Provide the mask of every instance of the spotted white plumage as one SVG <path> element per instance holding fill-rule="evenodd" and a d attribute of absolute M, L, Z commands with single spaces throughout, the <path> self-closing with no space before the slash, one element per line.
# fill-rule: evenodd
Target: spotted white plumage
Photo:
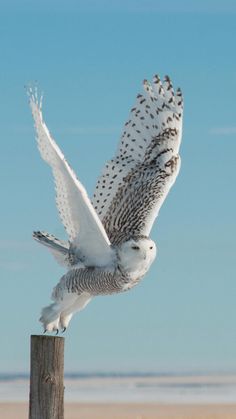
<path fill-rule="evenodd" d="M 143 84 L 144 92 L 137 96 L 136 105 L 132 108 L 129 118 L 124 127 L 123 133 L 115 157 L 107 163 L 97 183 L 95 192 L 92 202 L 105 227 L 108 236 L 114 241 L 120 236 L 122 231 L 125 233 L 149 235 L 152 225 L 165 198 L 179 171 L 180 161 L 178 154 L 182 132 L 182 114 L 183 104 L 181 92 L 179 89 L 174 93 L 170 79 L 166 76 L 163 84 L 158 76 L 154 76 L 152 84 L 145 80 Z M 127 215 L 127 208 L 130 209 Z M 139 215 L 137 220 L 137 212 Z"/>
<path fill-rule="evenodd" d="M 69 236 L 68 243 L 60 241 L 48 233 L 34 232 L 34 238 L 49 248 L 60 263 L 67 266 L 68 270 L 54 289 L 52 296 L 54 303 L 42 310 L 41 321 L 47 331 L 65 329 L 74 313 L 82 309 L 95 295 L 105 295 L 124 291 L 136 285 L 148 270 L 156 255 L 156 247 L 154 242 L 148 238 L 154 221 L 161 206 L 176 178 L 180 167 L 179 149 L 182 133 L 182 124 L 183 102 L 180 89 L 174 92 L 170 79 L 166 75 L 163 84 L 158 76 L 154 76 L 152 83 L 145 80 L 143 84 L 143 93 L 138 95 L 135 106 L 131 110 L 115 155 L 106 165 L 98 180 L 92 201 L 90 201 L 84 188 L 65 159 L 63 154 L 51 136 L 42 116 L 42 101 L 38 99 L 36 92 L 29 88 L 29 98 L 36 129 L 38 145 L 42 158 L 51 166 L 56 186 L 56 200 L 61 219 Z"/>

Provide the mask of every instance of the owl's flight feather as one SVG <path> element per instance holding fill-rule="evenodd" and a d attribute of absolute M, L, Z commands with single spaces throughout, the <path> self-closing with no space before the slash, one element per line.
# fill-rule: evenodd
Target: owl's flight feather
<path fill-rule="evenodd" d="M 160 208 L 177 176 L 180 164 L 180 158 L 178 154 L 182 132 L 182 121 L 183 101 L 180 89 L 174 92 L 170 79 L 166 76 L 163 84 L 158 76 L 155 76 L 151 84 L 145 80 L 143 84 L 144 92 L 138 95 L 135 106 L 131 110 L 128 121 L 127 121 L 115 156 L 106 165 L 102 174 L 98 179 L 94 196 L 92 202 L 102 222 L 111 241 L 116 242 L 129 234 L 140 234 L 149 235 L 151 228 Z"/>
<path fill-rule="evenodd" d="M 58 146 L 51 136 L 49 131 L 43 119 L 40 103 L 32 90 L 29 93 L 30 104 L 35 124 L 38 146 L 40 152 L 43 159 L 51 166 L 54 178 L 56 190 L 56 202 L 61 219 L 69 236 L 71 244 L 75 247 L 82 258 L 86 259 L 88 264 L 102 266 L 110 262 L 111 258 L 110 242 L 104 228 L 87 195 L 86 191 L 67 162 L 63 154 Z"/>

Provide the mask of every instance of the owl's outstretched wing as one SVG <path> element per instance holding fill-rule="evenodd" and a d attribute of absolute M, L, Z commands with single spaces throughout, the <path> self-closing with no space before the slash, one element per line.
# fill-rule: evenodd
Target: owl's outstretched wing
<path fill-rule="evenodd" d="M 42 116 L 42 99 L 38 100 L 37 94 L 37 90 L 28 89 L 30 105 L 35 124 L 38 146 L 42 158 L 50 165 L 54 177 L 56 193 L 56 201 L 61 220 L 69 236 L 70 241 L 80 257 L 88 265 L 102 266 L 110 263 L 111 259 L 111 252 L 110 242 L 103 226 L 87 195 L 86 191 L 65 159 L 63 154 L 56 143 L 51 136 Z"/>
<path fill-rule="evenodd" d="M 124 239 L 131 235 L 142 234 L 148 236 L 158 212 L 178 174 L 180 164 L 179 149 L 182 133 L 183 98 L 180 89 L 174 92 L 170 78 L 166 75 L 163 84 L 158 76 L 154 76 L 152 83 L 143 80 L 144 93 L 138 95 L 136 103 L 132 109 L 128 120 L 125 125 L 121 139 L 119 143 L 117 152 L 113 159 L 107 162 L 102 174 L 98 179 L 94 196 L 92 202 L 96 211 L 100 218 L 110 239 L 114 243 Z"/>

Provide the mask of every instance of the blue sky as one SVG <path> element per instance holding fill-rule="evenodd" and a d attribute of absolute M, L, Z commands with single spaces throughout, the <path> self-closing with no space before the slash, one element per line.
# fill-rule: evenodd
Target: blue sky
<path fill-rule="evenodd" d="M 236 114 L 235 100 L 236 86 L 235 24 L 236 6 L 234 1 L 169 1 L 167 5 L 159 1 L 68 1 L 12 2 L 1 1 L 0 32 L 1 71 L 0 76 L 1 153 L 0 157 L 1 209 L 0 263 L 1 271 L 1 323 L 0 371 L 24 371 L 29 369 L 29 335 L 42 333 L 38 319 L 41 307 L 48 304 L 51 290 L 63 272 L 48 252 L 32 241 L 31 232 L 36 229 L 47 230 L 62 238 L 66 236 L 57 215 L 51 172 L 39 156 L 34 138 L 33 124 L 24 89 L 25 84 L 36 81 L 44 92 L 44 115 L 48 126 L 91 196 L 98 175 L 105 161 L 112 156 L 126 119 L 144 78 L 151 78 L 153 74 L 170 75 L 175 87 L 181 86 L 185 100 L 183 141 L 181 150 L 182 168 L 177 181 L 162 208 L 151 235 L 158 245 L 159 254 L 149 273 L 136 289 L 122 295 L 97 298 L 82 312 L 74 318 L 67 333 L 65 367 L 67 371 L 140 370 L 171 371 L 236 370 L 235 285 L 236 203 L 235 192 Z"/>

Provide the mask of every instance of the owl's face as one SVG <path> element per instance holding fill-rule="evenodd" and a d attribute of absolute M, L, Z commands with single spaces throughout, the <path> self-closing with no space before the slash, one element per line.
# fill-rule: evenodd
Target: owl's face
<path fill-rule="evenodd" d="M 135 277 L 136 276 L 138 277 L 144 275 L 150 267 L 156 256 L 157 249 L 155 243 L 151 239 L 147 238 L 141 238 L 137 240 L 131 239 L 125 242 L 120 245 L 118 251 L 118 255 L 122 269 L 127 273 Z"/>

